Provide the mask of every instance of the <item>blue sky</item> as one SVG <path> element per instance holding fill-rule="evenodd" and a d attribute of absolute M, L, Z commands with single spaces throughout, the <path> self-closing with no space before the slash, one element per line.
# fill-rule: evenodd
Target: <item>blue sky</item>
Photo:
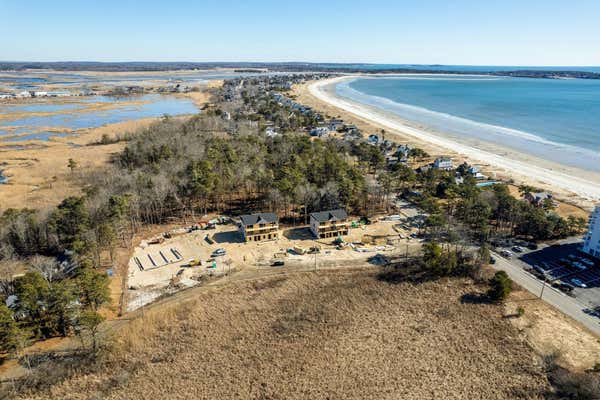
<path fill-rule="evenodd" d="M 80 1 L 48 0 L 44 1 L 0 0 L 0 60 L 181 61 L 292 61 L 504 65 L 600 65 L 600 0 L 512 0 L 494 1 L 474 0 L 318 1 L 308 0 L 289 2 L 270 0 L 245 1 L 119 0 Z"/>

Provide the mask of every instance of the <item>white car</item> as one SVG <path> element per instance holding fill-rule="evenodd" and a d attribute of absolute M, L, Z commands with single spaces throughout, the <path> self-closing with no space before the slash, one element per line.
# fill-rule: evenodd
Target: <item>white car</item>
<path fill-rule="evenodd" d="M 586 266 L 579 262 L 574 262 L 572 265 L 577 268 L 581 270 L 586 270 L 587 268 Z"/>
<path fill-rule="evenodd" d="M 584 259 L 586 258 L 579 260 L 584 264 L 590 267 L 592 267 L 596 264 L 594 262 L 588 259 Z"/>
<path fill-rule="evenodd" d="M 572 283 L 576 286 L 582 288 L 587 288 L 587 285 L 580 280 L 575 278 L 573 278 L 572 280 L 571 278 L 571 283 Z"/>
<path fill-rule="evenodd" d="M 510 251 L 506 250 L 502 250 L 500 254 L 504 257 L 506 258 L 510 258 L 512 257 L 512 253 Z"/>
<path fill-rule="evenodd" d="M 212 252 L 213 256 L 222 256 L 226 255 L 226 250 L 222 248 L 218 248 L 220 249 L 216 249 L 213 253 Z"/>

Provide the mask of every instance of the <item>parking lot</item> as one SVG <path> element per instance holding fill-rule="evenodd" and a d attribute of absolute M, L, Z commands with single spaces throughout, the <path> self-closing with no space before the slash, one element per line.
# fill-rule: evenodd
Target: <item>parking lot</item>
<path fill-rule="evenodd" d="M 518 264 L 526 271 L 541 281 L 545 280 L 548 285 L 576 299 L 588 313 L 592 314 L 596 311 L 599 311 L 596 316 L 600 317 L 600 262 L 579 251 L 581 239 L 567 239 L 550 246 L 541 244 L 538 249 L 533 250 L 523 246 L 504 246 L 498 249 L 498 253 L 509 251 L 512 256 L 506 258 L 510 259 L 512 264 Z"/>

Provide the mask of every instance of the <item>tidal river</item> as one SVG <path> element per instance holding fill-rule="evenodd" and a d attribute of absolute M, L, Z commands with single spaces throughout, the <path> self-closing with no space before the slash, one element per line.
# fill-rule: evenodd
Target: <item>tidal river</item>
<path fill-rule="evenodd" d="M 166 96 L 155 94 L 142 95 L 144 96 L 122 98 L 116 97 L 96 96 L 80 99 L 56 100 L 16 105 L 0 105 L 0 113 L 3 117 L 0 121 L 0 141 L 19 142 L 29 140 L 46 140 L 54 136 L 66 136 L 79 129 L 88 128 L 93 128 L 129 120 L 156 117 L 160 117 L 164 115 L 180 115 L 197 113 L 198 111 L 192 100 L 184 97 Z M 107 105 L 111 106 L 104 109 L 97 109 Z"/>

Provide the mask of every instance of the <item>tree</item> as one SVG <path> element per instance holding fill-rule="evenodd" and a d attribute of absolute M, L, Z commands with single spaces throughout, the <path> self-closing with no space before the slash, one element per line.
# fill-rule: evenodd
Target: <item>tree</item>
<path fill-rule="evenodd" d="M 79 291 L 80 302 L 84 308 L 89 308 L 95 311 L 99 310 L 102 306 L 110 303 L 110 295 L 109 284 L 110 284 L 108 276 L 88 267 L 84 267 L 76 279 L 76 281 Z"/>
<path fill-rule="evenodd" d="M 505 271 L 498 271 L 490 281 L 490 288 L 488 291 L 488 295 L 493 302 L 499 303 L 504 301 L 512 291 L 512 280 L 510 279 Z"/>
<path fill-rule="evenodd" d="M 12 310 L 8 308 L 4 302 L 0 302 L 0 354 L 5 353 L 11 353 L 18 349 L 21 341 L 22 332 L 20 330 L 15 320 Z"/>
<path fill-rule="evenodd" d="M 88 309 L 82 312 L 78 320 L 79 334 L 87 333 L 89 335 L 92 353 L 96 354 L 98 349 L 99 329 L 102 322 L 106 319 L 96 311 L 92 309 Z M 82 338 L 83 341 L 83 335 Z"/>
<path fill-rule="evenodd" d="M 57 234 L 61 245 L 66 249 L 72 250 L 76 253 L 81 254 L 88 250 L 88 244 L 85 239 L 85 234 L 89 227 L 89 215 L 85 205 L 84 197 L 68 197 L 61 202 L 53 214 L 50 216 L 48 224 Z"/>
<path fill-rule="evenodd" d="M 57 279 L 61 277 L 60 267 L 58 262 L 55 258 L 51 257 L 47 257 L 39 255 L 35 255 L 29 260 L 29 264 L 33 270 L 41 274 L 48 282 L 52 282 Z"/>
<path fill-rule="evenodd" d="M 485 243 L 480 246 L 477 255 L 478 260 L 481 265 L 486 265 L 490 263 L 491 257 L 489 246 Z"/>
<path fill-rule="evenodd" d="M 70 158 L 68 160 L 68 167 L 71 171 L 72 174 L 77 167 L 78 167 L 78 163 L 74 159 Z"/>
<path fill-rule="evenodd" d="M 35 337 L 50 337 L 52 333 L 47 321 L 48 313 L 48 300 L 50 288 L 50 284 L 37 272 L 28 272 L 14 281 L 14 292 L 16 299 L 15 308 L 18 315 L 22 316 L 22 320 L 31 328 L 32 332 Z"/>
<path fill-rule="evenodd" d="M 48 324 L 56 334 L 66 337 L 70 332 L 75 322 L 75 318 L 78 310 L 76 291 L 73 285 L 68 279 L 51 285 L 48 297 Z"/>

